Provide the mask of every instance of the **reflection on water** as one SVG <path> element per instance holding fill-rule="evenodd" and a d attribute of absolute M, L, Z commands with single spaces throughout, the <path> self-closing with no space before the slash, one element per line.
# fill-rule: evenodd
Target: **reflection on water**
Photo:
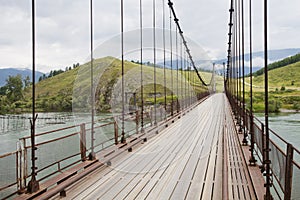
<path fill-rule="evenodd" d="M 283 138 L 288 142 L 298 149 L 300 149 L 300 113 L 283 113 L 279 114 L 271 114 L 269 117 L 269 122 L 270 128 Z M 28 128 L 27 130 L 18 130 L 12 131 L 5 133 L 0 134 L 0 155 L 7 152 L 16 151 L 16 143 L 20 137 L 29 136 L 30 132 Z M 52 130 L 85 122 L 90 121 L 90 116 L 79 117 L 68 120 L 63 123 L 52 123 L 52 121 L 48 121 L 47 126 L 38 127 L 37 132 L 44 132 L 50 129 Z M 300 199 L 300 172 L 294 166 L 293 189 L 293 199 Z M 264 114 L 254 114 L 262 121 L 264 121 Z M 7 179 L 10 178 L 10 174 L 6 174 L 6 171 L 0 172 L 0 176 L 5 174 Z M 51 118 L 55 119 L 55 113 L 45 114 L 46 115 L 51 116 Z M 97 116 L 100 118 L 105 118 L 109 115 L 104 115 L 102 116 Z M 294 155 L 297 161 L 299 159 L 300 155 Z M 21 122 L 16 123 L 21 127 L 23 127 Z M 63 113 L 56 113 L 59 117 Z M 12 163 L 16 162 L 12 160 Z M 1 165 L 1 168 L 5 165 Z M 23 120 L 22 118 L 19 119 Z M 6 167 L 2 168 L 5 169 Z M 26 122 L 29 123 L 29 121 Z"/>
<path fill-rule="evenodd" d="M 32 114 L 30 113 L 23 113 L 25 114 L 15 115 L 9 115 L 11 114 L 5 115 L 0 115 L 0 134 L 4 134 L 7 133 L 20 131 L 30 129 L 30 122 L 32 118 Z M 60 113 L 52 112 L 54 113 L 37 113 L 36 127 L 39 128 L 39 127 L 48 126 L 52 124 L 64 124 L 69 121 L 73 119 L 73 114 L 64 112 Z"/>
<path fill-rule="evenodd" d="M 30 136 L 30 122 L 31 114 L 23 114 L 21 115 L 11 115 L 1 116 L 0 121 L 1 121 L 0 130 L 0 155 L 4 153 L 10 152 L 16 150 L 16 144 L 19 139 L 25 136 Z M 43 132 L 60 128 L 65 127 L 70 125 L 74 125 L 74 119 L 70 113 L 39 113 L 36 123 L 36 133 Z"/>
<path fill-rule="evenodd" d="M 300 113 L 281 113 L 279 114 L 270 114 L 269 117 L 269 127 L 288 142 L 289 143 L 299 150 L 300 150 Z M 295 166 L 294 165 L 293 172 L 294 170 L 292 186 L 293 185 L 292 195 L 292 199 L 300 199 L 300 169 L 299 169 Z M 300 155 L 295 152 L 294 153 L 294 160 L 296 160 L 299 164 L 300 162 Z M 260 114 L 255 114 L 260 120 L 264 122 L 264 114 L 258 113 Z"/>
<path fill-rule="evenodd" d="M 281 113 L 277 114 L 270 114 L 269 117 L 269 127 L 278 134 L 282 137 L 288 142 L 298 149 L 300 149 L 300 113 Z M 260 113 L 256 114 L 255 114 L 260 120 L 264 122 L 264 115 Z"/>

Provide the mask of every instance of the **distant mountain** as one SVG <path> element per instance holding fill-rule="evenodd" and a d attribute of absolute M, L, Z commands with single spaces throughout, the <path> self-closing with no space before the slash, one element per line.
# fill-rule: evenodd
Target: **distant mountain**
<path fill-rule="evenodd" d="M 269 64 L 274 62 L 299 53 L 300 53 L 300 48 L 296 48 L 292 49 L 288 49 L 270 50 L 268 52 L 268 56 Z M 227 63 L 227 59 L 220 59 L 216 60 L 194 60 L 197 67 L 198 67 L 206 71 L 207 70 L 212 70 L 212 66 L 214 62 L 215 63 L 217 72 L 221 73 L 223 70 L 223 63 Z M 258 52 L 253 52 L 252 56 L 252 60 L 253 72 L 255 72 L 262 68 L 263 68 L 264 62 L 264 54 L 263 50 Z M 249 54 L 245 54 L 245 74 L 249 74 L 250 72 L 250 67 L 249 69 L 250 63 L 249 64 L 250 59 L 250 55 Z M 173 59 L 172 64 L 172 66 L 175 70 L 177 61 Z M 166 68 L 171 68 L 171 61 L 167 61 L 166 64 Z M 158 63 L 159 66 L 163 66 L 163 63 L 159 62 L 161 63 Z M 181 60 L 180 62 L 179 60 L 179 66 L 180 64 Z"/>
<path fill-rule="evenodd" d="M 0 87 L 4 86 L 6 84 L 6 80 L 8 77 L 9 76 L 15 76 L 19 74 L 24 78 L 27 76 L 29 76 L 31 81 L 32 81 L 32 70 L 28 69 L 24 69 L 10 68 L 3 68 L 5 69 L 0 69 Z M 37 71 L 35 76 L 36 82 L 38 81 L 39 77 L 43 75 L 44 73 Z"/>
<path fill-rule="evenodd" d="M 268 58 L 269 64 L 283 59 L 290 56 L 296 55 L 296 54 L 300 53 L 300 48 L 295 48 L 291 49 L 268 50 Z M 264 67 L 264 52 L 262 51 L 258 51 L 260 52 L 254 52 L 252 55 L 252 60 L 253 72 L 255 72 Z M 250 63 L 249 64 L 250 59 L 250 54 L 245 54 L 245 74 L 249 74 L 250 72 L 250 67 L 249 69 Z M 222 64 L 223 62 L 227 63 L 227 60 L 225 59 L 222 59 L 213 61 L 214 62 L 217 64 Z"/>

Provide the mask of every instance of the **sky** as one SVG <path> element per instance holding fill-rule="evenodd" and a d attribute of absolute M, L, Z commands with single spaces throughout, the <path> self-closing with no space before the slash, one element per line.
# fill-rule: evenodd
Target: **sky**
<path fill-rule="evenodd" d="M 90 49 L 89 0 L 36 0 L 36 67 L 38 71 L 47 72 L 53 69 L 62 69 L 75 63 L 84 63 L 88 61 Z M 211 60 L 226 58 L 228 37 L 229 0 L 173 0 L 175 10 L 185 36 L 197 44 Z M 0 68 L 31 68 L 32 64 L 31 29 L 31 0 L 0 0 Z M 271 0 L 269 4 L 269 49 L 300 48 L 300 11 L 300 0 L 291 0 L 283 2 L 279 0 Z M 114 48 L 103 44 L 119 36 L 120 32 L 120 0 L 93 0 L 94 12 L 94 33 L 93 38 L 94 48 Z M 253 1 L 253 51 L 263 51 L 263 6 L 262 1 Z M 126 33 L 136 31 L 139 27 L 139 0 L 124 0 L 124 29 Z M 152 0 L 142 0 L 143 8 L 143 28 L 149 28 L 153 26 L 152 15 Z M 162 28 L 162 12 L 163 2 L 165 2 L 166 15 L 168 15 L 167 0 L 156 0 L 156 28 Z M 245 8 L 245 25 L 248 26 L 248 9 L 249 0 L 244 0 Z M 245 52 L 249 50 L 248 39 L 248 28 L 245 28 Z M 198 54 L 192 50 L 192 54 Z"/>

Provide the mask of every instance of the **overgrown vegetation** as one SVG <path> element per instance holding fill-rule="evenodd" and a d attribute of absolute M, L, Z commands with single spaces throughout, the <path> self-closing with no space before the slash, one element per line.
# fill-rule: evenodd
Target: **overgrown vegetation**
<path fill-rule="evenodd" d="M 19 108 L 20 104 L 23 104 L 24 100 L 23 92 L 27 90 L 30 86 L 31 85 L 30 80 L 28 76 L 25 78 L 23 80 L 21 75 L 17 75 L 15 76 L 9 76 L 6 80 L 6 84 L 2 87 L 0 89 L 0 114 L 4 114 L 10 112 L 14 112 L 18 111 L 15 109 Z"/>
<path fill-rule="evenodd" d="M 57 70 L 51 70 L 48 76 L 45 74 L 44 74 L 40 77 L 39 78 L 38 82 L 39 80 L 39 82 L 48 78 L 51 78 L 52 77 L 68 71 L 72 70 L 72 69 L 71 65 L 70 67 L 65 67 L 65 71 L 61 69 Z M 78 62 L 77 64 L 73 64 L 73 69 L 74 69 L 80 66 L 80 65 Z"/>
<path fill-rule="evenodd" d="M 297 63 L 290 64 L 286 66 L 277 68 L 269 71 L 269 106 L 270 112 L 279 112 L 284 109 L 291 110 L 299 111 L 300 99 L 300 62 L 295 62 Z M 253 89 L 254 95 L 253 102 L 253 106 L 255 112 L 264 112 L 264 75 L 260 75 L 253 78 Z M 249 107 L 249 87 L 246 87 L 247 106 Z M 292 58 L 294 62 L 296 58 L 299 59 L 299 54 L 298 54 Z M 285 63 L 288 59 L 284 59 L 284 61 L 280 61 L 276 63 Z M 246 82 L 248 83 L 251 81 L 247 77 Z"/>
<path fill-rule="evenodd" d="M 298 54 L 297 54 L 293 56 L 288 57 L 282 60 L 272 63 L 268 65 L 268 69 L 269 71 L 275 69 L 283 67 L 291 64 L 296 63 L 300 61 L 300 53 Z M 263 68 L 259 70 L 254 73 L 253 72 L 253 76 L 258 76 L 263 74 L 264 73 L 264 69 Z"/>
<path fill-rule="evenodd" d="M 70 111 L 75 108 L 85 108 L 81 111 L 89 110 L 91 85 L 90 72 L 90 62 L 80 66 L 78 65 L 73 65 L 73 68 L 69 67 L 65 70 L 55 70 L 47 76 L 41 77 L 39 82 L 35 84 L 36 92 L 36 109 L 41 112 Z M 118 89 L 121 75 L 121 61 L 111 57 L 100 58 L 93 61 L 94 65 L 95 99 L 95 107 L 97 111 L 109 111 L 111 108 L 111 103 L 113 95 L 112 92 Z M 166 76 L 167 88 L 164 87 L 164 72 L 162 68 L 157 68 L 157 103 L 163 104 L 164 100 L 164 94 L 165 90 L 167 102 L 169 105 L 173 95 L 174 101 L 181 98 L 185 95 L 189 95 L 189 93 L 185 94 L 182 93 L 186 87 L 184 84 L 186 80 L 190 83 L 191 90 L 194 90 L 195 95 L 206 91 L 206 88 L 201 85 L 195 73 L 181 70 L 177 72 L 166 68 Z M 21 90 L 15 91 L 13 95 L 8 92 L 7 85 L 0 89 L 1 92 L 0 97 L 1 105 L 0 109 L 2 114 L 8 113 L 25 112 L 30 112 L 32 105 L 32 100 L 31 93 L 32 85 L 24 82 L 23 83 Z M 128 84 L 127 81 L 137 81 L 133 90 L 136 93 L 137 105 L 141 106 L 141 92 L 140 81 L 135 79 L 140 79 L 140 64 L 125 61 L 125 73 L 127 78 L 131 78 L 131 80 L 125 80 L 125 85 Z M 154 91 L 153 77 L 154 73 L 153 66 L 143 65 L 144 97 L 144 102 L 148 105 L 153 105 L 154 101 L 153 95 Z M 203 77 L 208 83 L 211 77 L 211 73 L 201 72 Z M 130 102 L 134 101 L 131 96 Z M 173 81 L 173 86 L 170 85 Z"/>

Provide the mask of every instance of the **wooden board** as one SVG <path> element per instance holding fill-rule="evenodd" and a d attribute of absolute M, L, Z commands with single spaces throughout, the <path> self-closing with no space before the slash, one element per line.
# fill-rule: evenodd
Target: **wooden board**
<path fill-rule="evenodd" d="M 79 182 L 71 186 L 66 189 L 67 199 L 184 199 L 222 199 L 225 195 L 230 199 L 251 199 L 255 198 L 254 192 L 245 161 L 242 157 L 242 153 L 239 141 L 236 132 L 235 126 L 230 112 L 229 105 L 224 94 L 215 94 L 210 97 L 187 113 L 174 123 L 170 123 L 167 129 L 165 129 L 149 139 L 143 144 L 134 146 L 132 153 L 125 151 L 117 157 L 112 159 L 112 166 L 105 166 L 89 175 Z M 222 173 L 225 168 L 227 173 Z M 224 151 L 227 155 L 222 155 Z M 59 199 L 58 195 L 54 198 Z M 227 177 L 221 177 L 225 174 Z M 225 163 L 223 159 L 227 159 Z M 224 163 L 228 165 L 223 166 Z"/>

